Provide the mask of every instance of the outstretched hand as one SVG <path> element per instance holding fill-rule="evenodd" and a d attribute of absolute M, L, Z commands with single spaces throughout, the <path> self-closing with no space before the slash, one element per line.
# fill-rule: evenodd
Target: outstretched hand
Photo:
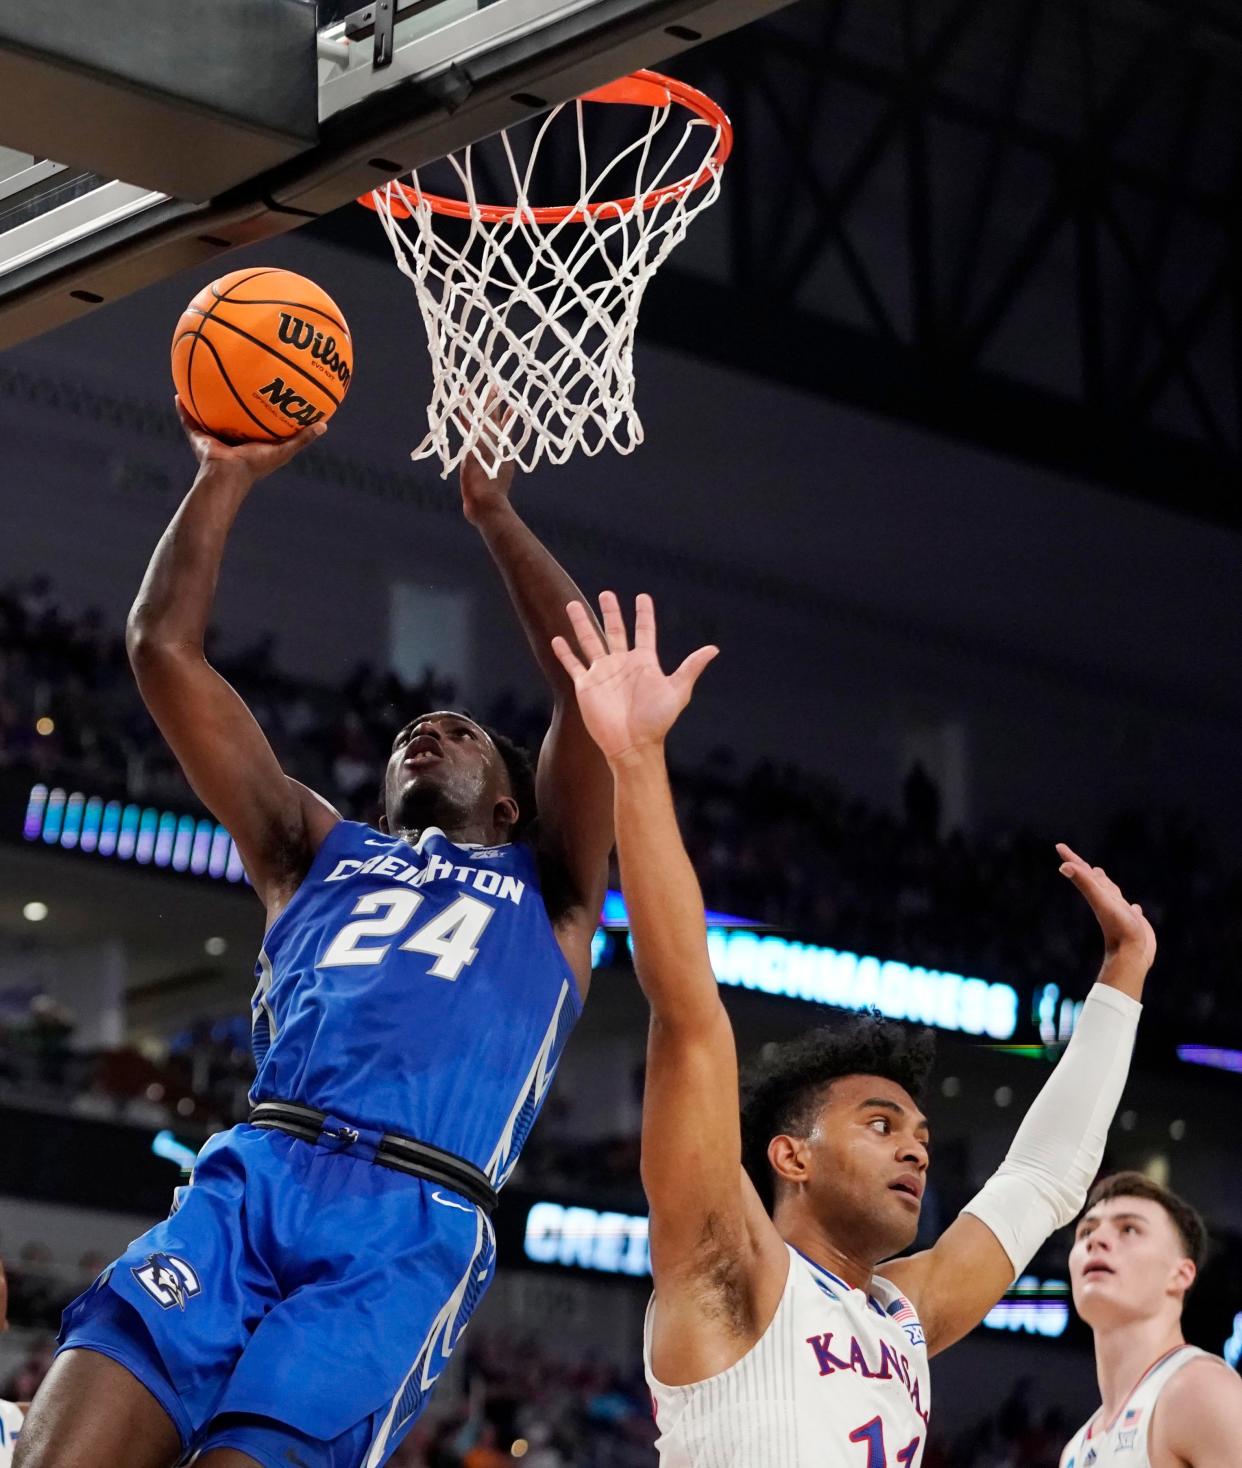
<path fill-rule="evenodd" d="M 1122 965 L 1136 975 L 1139 985 L 1155 959 L 1157 942 L 1154 930 L 1138 904 L 1128 902 L 1118 886 L 1101 867 L 1090 865 L 1066 844 L 1058 843 L 1056 849 L 1062 861 L 1059 871 L 1072 882 L 1088 903 L 1100 927 L 1105 947 L 1105 972 L 1112 966 Z"/>
<path fill-rule="evenodd" d="M 507 460 L 499 464 L 494 475 L 489 474 L 475 451 L 462 460 L 459 473 L 464 515 L 468 522 L 474 524 L 490 509 L 508 502 L 515 471 L 514 461 Z M 503 445 L 503 432 L 513 415 L 513 409 L 505 405 L 493 390 L 489 394 L 484 406 L 485 423 L 479 435 L 479 446 L 494 462 Z M 462 418 L 463 428 L 467 422 Z"/>
<path fill-rule="evenodd" d="M 719 651 L 710 645 L 691 653 L 672 674 L 664 674 L 658 660 L 654 606 L 651 597 L 643 593 L 636 600 L 634 647 L 630 649 L 617 595 L 604 591 L 599 598 L 605 637 L 603 641 L 586 608 L 579 602 L 568 603 L 567 610 L 585 664 L 561 636 L 554 638 L 551 647 L 573 682 L 583 722 L 609 763 L 617 763 L 647 747 L 660 744 L 690 699 L 698 677 Z"/>
<path fill-rule="evenodd" d="M 279 469 L 326 432 L 328 423 L 321 421 L 285 439 L 273 442 L 251 441 L 228 444 L 211 434 L 191 416 L 180 398 L 176 397 L 174 401 L 181 424 L 197 461 L 202 468 L 212 464 L 227 464 L 241 470 L 254 482 Z"/>

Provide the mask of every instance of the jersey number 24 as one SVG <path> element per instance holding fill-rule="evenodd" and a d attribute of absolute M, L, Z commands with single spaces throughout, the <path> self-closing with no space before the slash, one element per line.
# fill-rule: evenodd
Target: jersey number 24
<path fill-rule="evenodd" d="M 317 965 L 322 967 L 379 965 L 392 946 L 390 942 L 364 944 L 364 940 L 391 939 L 407 930 L 424 899 L 421 893 L 403 887 L 382 890 L 362 895 L 351 910 L 356 920 L 346 923 L 332 940 Z M 436 959 L 429 969 L 430 975 L 452 981 L 476 958 L 480 939 L 494 913 L 494 907 L 464 894 L 420 926 L 399 945 L 401 951 L 423 953 Z"/>

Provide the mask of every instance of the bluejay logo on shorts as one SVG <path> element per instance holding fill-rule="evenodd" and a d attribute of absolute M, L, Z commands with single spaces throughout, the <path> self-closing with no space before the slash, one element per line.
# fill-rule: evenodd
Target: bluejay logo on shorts
<path fill-rule="evenodd" d="M 131 1268 L 131 1273 L 146 1292 L 164 1309 L 171 1309 L 174 1305 L 184 1312 L 187 1300 L 201 1293 L 201 1284 L 193 1267 L 179 1257 L 160 1252 L 149 1255 L 145 1264 Z"/>

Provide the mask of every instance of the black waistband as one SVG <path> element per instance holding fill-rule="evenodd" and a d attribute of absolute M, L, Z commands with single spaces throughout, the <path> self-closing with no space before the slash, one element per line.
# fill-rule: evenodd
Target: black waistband
<path fill-rule="evenodd" d="M 471 1162 L 428 1144 L 392 1133 L 383 1133 L 376 1144 L 373 1159 L 375 1164 L 423 1178 L 449 1188 L 470 1200 L 490 1215 L 498 1203 L 498 1193 L 484 1173 Z M 251 1125 L 278 1130 L 315 1143 L 325 1132 L 326 1113 L 298 1103 L 280 1100 L 258 1102 L 251 1111 L 248 1120 Z M 345 1124 L 326 1129 L 328 1134 L 349 1146 L 359 1140 L 360 1130 Z"/>

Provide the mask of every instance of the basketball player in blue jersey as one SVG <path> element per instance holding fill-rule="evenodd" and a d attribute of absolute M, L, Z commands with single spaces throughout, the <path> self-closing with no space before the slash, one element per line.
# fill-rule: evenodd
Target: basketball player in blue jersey
<path fill-rule="evenodd" d="M 562 638 L 554 646 L 575 684 L 584 719 L 613 768 L 617 844 L 639 979 L 651 1006 L 640 1169 L 649 1202 L 653 1291 L 643 1353 L 660 1433 L 657 1447 L 666 1468 L 920 1468 L 931 1404 L 927 1357 L 951 1345 L 982 1320 L 1052 1231 L 1075 1216 L 1095 1174 L 1128 1070 L 1143 983 L 1156 953 L 1151 925 L 1103 873 L 1061 846 L 1062 870 L 1088 901 L 1105 938 L 1105 962 L 1064 1055 L 1030 1109 L 1000 1170 L 929 1250 L 897 1259 L 915 1239 L 929 1161 L 929 1124 L 916 1099 L 930 1062 L 928 1038 L 873 1018 L 779 1046 L 749 1091 L 743 1125 L 732 1103 L 739 1083 L 734 1038 L 711 968 L 701 895 L 679 833 L 664 760 L 664 740 L 715 649 L 701 648 L 667 678 L 659 668 L 651 599 L 639 598 L 632 650 L 615 596 L 603 594 L 603 640 L 582 606 L 569 608 L 585 664 Z"/>
<path fill-rule="evenodd" d="M 611 842 L 611 774 L 581 721 L 571 685 L 550 650 L 575 586 L 509 504 L 510 468 L 493 481 L 471 459 L 460 475 L 465 516 L 483 538 L 555 695 L 555 713 L 533 777 L 517 750 L 460 712 L 419 713 L 397 734 L 383 779 L 384 815 L 376 828 L 344 820 L 324 799 L 286 776 L 249 709 L 205 659 L 203 642 L 228 531 L 254 484 L 319 436 L 320 424 L 282 445 L 222 445 L 181 414 L 200 471 L 156 550 L 128 622 L 129 653 L 144 700 L 201 800 L 231 832 L 268 918 L 252 1011 L 257 1072 L 249 1121 L 208 1141 L 169 1218 L 138 1239 L 64 1315 L 60 1352 L 26 1424 L 18 1468 L 165 1468 L 189 1456 L 199 1468 L 381 1468 L 418 1415 L 493 1272 L 494 1237 L 489 1215 L 540 1107 L 586 991 Z"/>

